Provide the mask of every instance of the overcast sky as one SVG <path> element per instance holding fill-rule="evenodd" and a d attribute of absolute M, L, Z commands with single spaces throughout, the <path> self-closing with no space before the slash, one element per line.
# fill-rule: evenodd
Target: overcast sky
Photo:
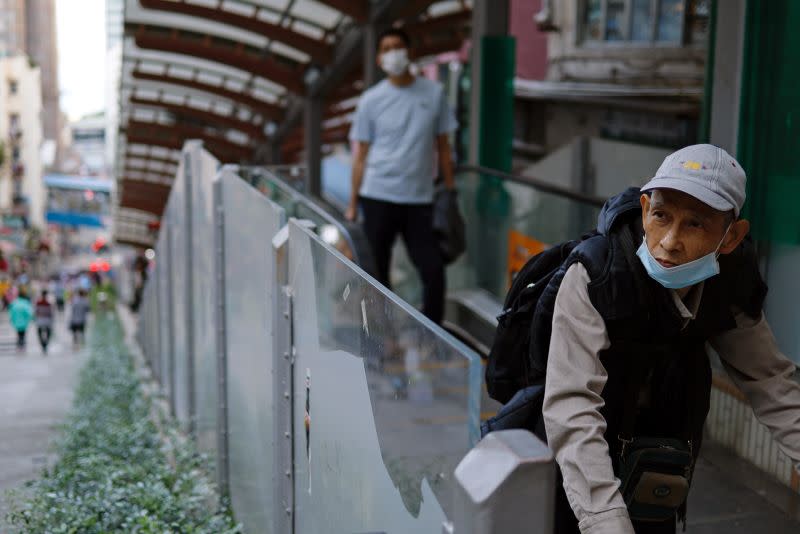
<path fill-rule="evenodd" d="M 105 105 L 105 0 L 55 0 L 56 9 L 59 63 L 59 77 L 62 109 L 72 120 L 77 119 L 86 114 L 103 110 Z"/>

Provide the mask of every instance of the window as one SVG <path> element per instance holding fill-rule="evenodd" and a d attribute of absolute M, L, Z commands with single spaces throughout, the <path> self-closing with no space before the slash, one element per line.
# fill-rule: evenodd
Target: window
<path fill-rule="evenodd" d="M 621 42 L 651 44 L 682 45 L 687 44 L 704 46 L 707 42 L 711 0 L 582 0 L 581 31 L 583 42 Z"/>
<path fill-rule="evenodd" d="M 8 83 L 9 83 L 9 93 L 13 95 L 17 93 L 18 89 L 18 83 L 15 79 L 10 79 Z"/>

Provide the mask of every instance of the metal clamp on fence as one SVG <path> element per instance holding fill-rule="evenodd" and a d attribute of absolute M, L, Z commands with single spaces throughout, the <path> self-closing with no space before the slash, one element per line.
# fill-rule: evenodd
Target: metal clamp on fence
<path fill-rule="evenodd" d="M 540 534 L 551 534 L 554 528 L 555 468 L 553 456 L 549 448 L 531 433 L 525 430 L 507 430 L 490 433 L 471 450 L 465 456 L 455 470 L 456 490 L 453 517 L 443 525 L 443 534 L 493 534 L 526 532 Z"/>

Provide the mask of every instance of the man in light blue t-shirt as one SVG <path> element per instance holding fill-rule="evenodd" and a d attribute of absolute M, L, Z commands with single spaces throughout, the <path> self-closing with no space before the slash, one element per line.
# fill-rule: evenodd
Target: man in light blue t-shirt
<path fill-rule="evenodd" d="M 364 229 L 375 258 L 377 279 L 388 287 L 391 249 L 398 234 L 402 235 L 410 257 L 419 272 L 424 287 L 423 313 L 435 322 L 441 322 L 444 310 L 444 262 L 432 227 L 434 182 L 437 173 L 436 154 L 446 189 L 454 190 L 453 167 L 448 134 L 456 128 L 456 121 L 450 109 L 442 86 L 425 78 L 414 76 L 409 70 L 410 39 L 404 31 L 392 28 L 384 32 L 378 42 L 378 63 L 388 77 L 365 92 L 360 99 L 350 132 L 350 138 L 356 145 L 353 164 L 351 199 L 346 215 L 349 220 L 355 220 L 358 205 L 364 217 Z"/>

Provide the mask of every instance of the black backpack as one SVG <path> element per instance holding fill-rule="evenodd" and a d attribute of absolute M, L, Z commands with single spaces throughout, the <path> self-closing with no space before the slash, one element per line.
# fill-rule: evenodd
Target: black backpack
<path fill-rule="evenodd" d="M 534 358 L 534 352 L 545 354 L 549 345 L 555 300 L 564 272 L 561 268 L 572 252 L 582 241 L 600 234 L 595 231 L 578 239 L 556 245 L 530 258 L 514 279 L 505 300 L 503 311 L 498 317 L 498 324 L 486 367 L 485 378 L 489 396 L 504 405 L 497 415 L 484 422 L 481 427 L 483 436 L 492 431 L 513 428 L 528 428 L 544 439 L 541 414 L 546 368 L 546 361 L 540 361 Z"/>
<path fill-rule="evenodd" d="M 591 274 L 604 270 L 610 245 L 609 238 L 612 233 L 619 239 L 626 239 L 625 249 L 633 249 L 636 243 L 628 223 L 640 213 L 640 189 L 632 187 L 607 201 L 600 213 L 596 229 L 578 239 L 558 244 L 531 258 L 514 279 L 506 298 L 489 355 L 485 375 L 488 395 L 504 405 L 497 415 L 482 425 L 482 434 L 506 428 L 528 428 L 544 440 L 544 434 L 541 413 L 554 307 L 557 294 L 568 266 L 580 260 Z"/>
<path fill-rule="evenodd" d="M 531 357 L 532 331 L 537 324 L 546 330 L 537 332 L 536 344 L 549 343 L 551 324 L 543 317 L 534 324 L 534 315 L 548 314 L 551 321 L 558 286 L 552 287 L 545 293 L 559 270 L 577 245 L 587 238 L 597 234 L 590 234 L 578 240 L 568 241 L 552 247 L 530 258 L 514 279 L 505 300 L 502 313 L 497 317 L 498 324 L 486 367 L 485 378 L 488 392 L 490 397 L 504 404 L 510 400 L 516 392 L 528 386 L 536 384 L 544 379 L 544 370 Z"/>

